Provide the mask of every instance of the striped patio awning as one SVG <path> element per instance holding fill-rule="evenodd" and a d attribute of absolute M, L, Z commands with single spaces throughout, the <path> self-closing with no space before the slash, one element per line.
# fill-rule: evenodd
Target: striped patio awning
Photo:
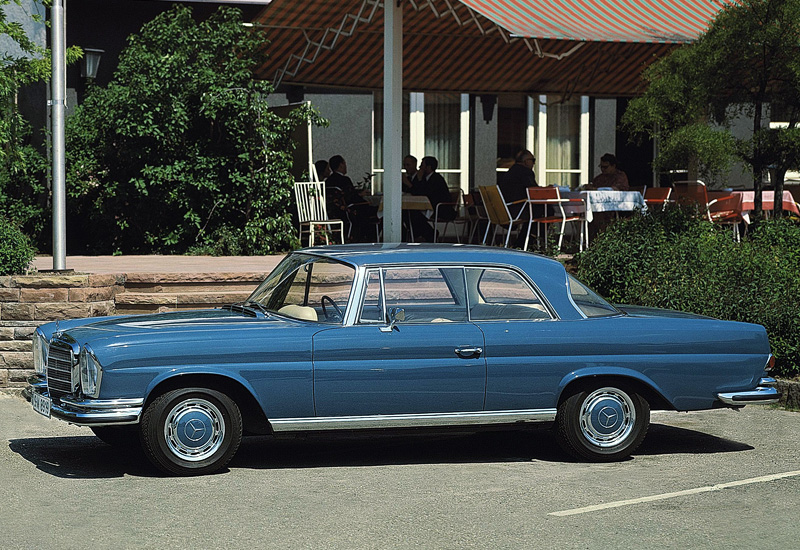
<path fill-rule="evenodd" d="M 681 43 L 693 40 L 703 32 L 721 5 L 708 0 L 562 0 L 405 0 L 403 4 L 403 88 L 412 91 L 437 92 L 508 93 L 590 94 L 597 96 L 631 96 L 641 89 L 640 70 Z M 272 0 L 253 22 L 264 29 L 270 42 L 264 46 L 270 58 L 259 70 L 259 77 L 278 83 L 322 87 L 380 90 L 383 85 L 383 3 L 377 0 Z"/>
<path fill-rule="evenodd" d="M 709 22 L 721 8 L 721 2 L 710 0 L 562 0 L 555 2 L 551 0 L 460 0 L 465 4 L 516 36 L 532 38 L 598 42 L 667 43 L 685 43 L 696 39 L 707 27 Z"/>

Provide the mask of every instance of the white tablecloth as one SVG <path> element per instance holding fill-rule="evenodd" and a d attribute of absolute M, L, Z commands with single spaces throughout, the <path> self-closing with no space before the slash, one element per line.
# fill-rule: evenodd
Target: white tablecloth
<path fill-rule="evenodd" d="M 593 221 L 593 212 L 622 211 L 646 210 L 646 204 L 642 195 L 637 191 L 593 190 L 586 191 L 563 193 L 563 196 L 569 198 L 581 198 L 584 200 L 586 212 L 586 218 L 588 222 Z M 581 206 L 575 207 L 570 206 L 569 208 L 572 212 L 576 212 L 575 208 L 581 209 Z"/>

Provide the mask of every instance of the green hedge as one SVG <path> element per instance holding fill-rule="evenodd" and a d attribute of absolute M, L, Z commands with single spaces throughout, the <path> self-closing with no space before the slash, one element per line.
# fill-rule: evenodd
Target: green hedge
<path fill-rule="evenodd" d="M 27 269 L 33 259 L 35 252 L 28 239 L 19 228 L 0 215 L 0 276 L 4 275 L 21 274 Z"/>
<path fill-rule="evenodd" d="M 765 221 L 740 243 L 734 242 L 729 228 L 721 228 L 699 218 L 692 212 L 677 207 L 665 211 L 633 217 L 613 224 L 593 241 L 591 248 L 576 257 L 578 277 L 613 302 L 674 309 L 731 320 L 761 324 L 766 327 L 777 363 L 775 374 L 786 377 L 800 375 L 800 309 L 797 305 L 800 294 L 800 225 L 790 220 Z"/>

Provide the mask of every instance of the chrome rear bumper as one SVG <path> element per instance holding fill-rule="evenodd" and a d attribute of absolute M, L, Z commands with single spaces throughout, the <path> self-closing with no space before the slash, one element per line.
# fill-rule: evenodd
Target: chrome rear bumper
<path fill-rule="evenodd" d="M 781 394 L 776 388 L 777 381 L 773 378 L 763 378 L 759 381 L 759 385 L 753 390 L 734 392 L 719 393 L 717 396 L 723 403 L 730 406 L 739 407 L 750 404 L 773 404 L 779 401 Z"/>

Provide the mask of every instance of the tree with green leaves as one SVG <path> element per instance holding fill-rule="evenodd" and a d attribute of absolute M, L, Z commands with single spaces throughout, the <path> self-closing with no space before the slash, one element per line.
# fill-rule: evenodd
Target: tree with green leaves
<path fill-rule="evenodd" d="M 267 82 L 255 80 L 254 73 L 266 54 L 267 41 L 262 31 L 244 26 L 240 10 L 223 6 L 205 21 L 196 22 L 189 7 L 178 4 L 144 25 L 139 33 L 129 37 L 112 81 L 105 87 L 91 87 L 76 113 L 67 120 L 68 201 L 71 242 L 82 238 L 81 248 L 91 252 L 262 254 L 290 249 L 298 244 L 289 211 L 293 181 L 290 171 L 293 146 L 290 133 L 297 124 L 323 123 L 311 109 L 300 108 L 284 119 L 269 111 L 266 100 L 271 88 Z"/>
<path fill-rule="evenodd" d="M 15 12 L 24 13 L 20 0 L 0 0 L 0 41 L 4 46 L 0 54 L 0 211 L 14 223 L 22 227 L 26 234 L 36 237 L 42 232 L 46 219 L 46 205 L 47 201 L 45 181 L 47 170 L 47 162 L 42 152 L 43 147 L 32 142 L 32 127 L 18 109 L 18 96 L 25 87 L 48 80 L 51 70 L 50 51 L 29 36 L 27 21 L 13 20 L 8 16 L 8 10 L 14 3 L 19 9 Z M 67 62 L 75 62 L 81 55 L 80 49 L 72 47 L 67 50 Z M 41 14 L 33 13 L 27 15 L 32 23 L 45 24 Z M 45 0 L 38 6 L 43 10 L 49 4 L 49 0 Z"/>
<path fill-rule="evenodd" d="M 696 42 L 679 48 L 646 69 L 643 75 L 648 87 L 642 96 L 632 100 L 622 122 L 632 131 L 658 138 L 661 145 L 656 164 L 663 169 L 696 166 L 698 172 L 708 177 L 728 170 L 734 160 L 742 161 L 752 169 L 756 216 L 760 216 L 762 183 L 767 169 L 773 173 L 775 190 L 775 214 L 781 216 L 783 180 L 786 170 L 800 168 L 800 0 L 741 0 L 722 2 L 722 9 L 706 31 Z M 770 128 L 764 117 L 768 108 L 781 113 L 788 124 L 785 128 Z M 751 130 L 743 138 L 731 132 L 731 124 L 742 116 L 752 120 Z"/>

